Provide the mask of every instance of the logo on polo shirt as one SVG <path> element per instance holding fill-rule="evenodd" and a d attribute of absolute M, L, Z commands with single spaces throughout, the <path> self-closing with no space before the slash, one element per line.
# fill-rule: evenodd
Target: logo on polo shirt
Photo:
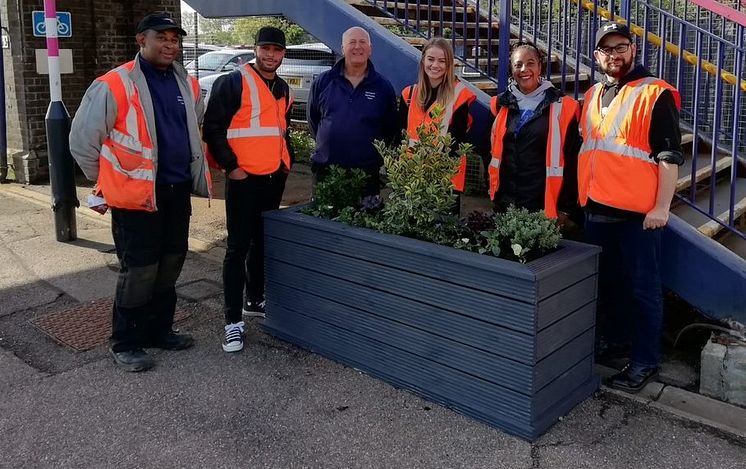
<path fill-rule="evenodd" d="M 366 91 L 365 90 L 364 95 L 368 100 L 372 100 L 375 99 L 376 95 L 376 93 L 371 91 Z"/>
<path fill-rule="evenodd" d="M 185 105 L 185 102 L 182 96 L 178 94 L 177 99 L 179 103 L 179 104 L 184 105 Z"/>

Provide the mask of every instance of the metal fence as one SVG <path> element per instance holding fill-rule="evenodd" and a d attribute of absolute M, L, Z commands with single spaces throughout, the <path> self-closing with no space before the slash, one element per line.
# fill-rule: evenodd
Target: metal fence
<path fill-rule="evenodd" d="M 498 92 L 506 86 L 509 71 L 502 64 L 508 64 L 510 43 L 519 40 L 531 40 L 547 53 L 555 66 L 547 68 L 547 78 L 556 77 L 561 88 L 578 97 L 599 78 L 593 54 L 595 33 L 602 21 L 626 22 L 636 37 L 639 62 L 678 88 L 682 98 L 681 120 L 683 129 L 691 134 L 693 156 L 709 151 L 709 158 L 693 157 L 691 161 L 691 184 L 687 194 L 677 194 L 678 198 L 742 238 L 746 236 L 736 228 L 737 202 L 746 192 L 744 179 L 739 179 L 738 164 L 730 164 L 730 173 L 723 175 L 724 154 L 736 156 L 735 161 L 746 162 L 746 45 L 743 40 L 746 23 L 746 6 L 737 1 L 719 2 L 712 0 L 611 0 L 602 2 L 582 0 L 408 0 L 402 1 L 368 0 L 369 3 L 396 20 L 409 31 L 426 38 L 437 35 L 450 38 L 456 54 L 466 67 L 496 82 Z M 730 192 L 725 217 L 715 201 L 715 187 L 718 177 L 728 179 Z M 706 208 L 696 207 L 698 190 L 709 184 L 709 200 Z"/>

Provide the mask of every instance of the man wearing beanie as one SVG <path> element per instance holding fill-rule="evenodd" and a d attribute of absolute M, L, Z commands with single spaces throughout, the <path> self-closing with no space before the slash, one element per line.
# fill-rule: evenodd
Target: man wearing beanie
<path fill-rule="evenodd" d="M 285 56 L 286 40 L 283 31 L 274 27 L 263 27 L 258 31 L 255 42 L 256 64 L 243 64 L 237 70 L 217 79 L 214 84 L 203 124 L 203 138 L 215 160 L 226 173 L 225 202 L 226 206 L 227 246 L 223 269 L 225 329 L 222 347 L 225 352 L 236 352 L 243 349 L 244 331 L 243 313 L 252 316 L 264 316 L 263 226 L 262 211 L 278 209 L 293 159 L 288 132 L 292 99 L 287 83 L 275 74 Z"/>

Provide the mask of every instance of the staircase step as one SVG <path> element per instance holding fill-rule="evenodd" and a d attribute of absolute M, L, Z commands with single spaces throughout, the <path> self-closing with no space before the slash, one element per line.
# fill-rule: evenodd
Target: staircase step
<path fill-rule="evenodd" d="M 346 3 L 352 6 L 361 7 L 386 8 L 391 11 L 398 11 L 406 10 L 413 11 L 420 10 L 426 14 L 428 10 L 434 13 L 440 13 L 438 12 L 463 14 L 465 12 L 472 15 L 476 12 L 476 8 L 472 6 L 462 7 L 464 6 L 446 6 L 434 5 L 430 6 L 427 2 L 423 2 L 418 6 L 416 2 L 393 1 L 381 2 L 374 6 L 365 0 L 345 0 Z M 421 20 L 424 15 L 421 12 Z"/>
<path fill-rule="evenodd" d="M 737 184 L 736 198 L 736 202 L 734 205 L 734 219 L 737 220 L 746 213 L 746 188 L 739 193 Z M 712 237 L 722 230 L 722 225 L 714 221 L 710 221 L 698 227 L 698 231 L 699 231 L 709 237 Z M 716 218 L 723 223 L 728 223 L 729 217 L 729 210 L 725 208 Z"/>
<path fill-rule="evenodd" d="M 700 153 L 697 157 L 697 169 L 695 179 L 695 183 L 699 183 L 709 177 L 712 173 L 711 154 Z M 691 174 L 692 168 L 691 160 L 685 163 L 680 169 L 680 176 L 677 182 L 676 188 L 676 192 L 680 192 L 690 187 L 692 182 Z M 715 173 L 717 174 L 731 167 L 732 160 L 732 156 L 719 155 L 715 165 Z"/>
<path fill-rule="evenodd" d="M 697 229 L 705 236 L 712 237 L 722 230 L 722 226 L 683 202 L 673 207 L 672 212 Z M 728 213 L 730 198 L 730 186 L 729 181 L 724 180 L 715 186 L 714 207 L 713 213 L 715 213 L 717 218 L 724 223 L 728 223 Z M 738 179 L 736 183 L 734 216 L 736 220 L 743 216 L 746 211 L 746 179 Z M 710 190 L 708 188 L 697 194 L 695 205 L 703 211 L 708 211 Z"/>
<path fill-rule="evenodd" d="M 746 240 L 737 235 L 733 233 L 728 231 L 725 235 L 718 237 L 717 241 L 731 251 L 740 257 L 746 260 Z"/>

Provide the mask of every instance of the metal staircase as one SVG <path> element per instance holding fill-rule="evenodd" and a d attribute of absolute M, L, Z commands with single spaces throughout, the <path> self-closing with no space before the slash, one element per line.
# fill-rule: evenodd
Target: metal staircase
<path fill-rule="evenodd" d="M 353 24 L 365 27 L 372 34 L 374 63 L 398 89 L 415 81 L 419 49 L 430 36 L 438 35 L 451 39 L 459 62 L 459 75 L 479 91 L 472 137 L 475 141 L 484 137 L 488 98 L 504 88 L 508 73 L 500 64 L 507 62 L 509 44 L 521 39 L 533 41 L 551 57 L 547 78 L 569 94 L 578 97 L 598 79 L 590 39 L 602 19 L 628 22 L 640 46 L 638 57 L 651 70 L 679 88 L 682 95 L 682 125 L 688 158 L 680 173 L 672 220 L 664 237 L 664 281 L 669 288 L 709 316 L 734 318 L 746 323 L 746 183 L 744 165 L 746 154 L 746 83 L 743 78 L 746 55 L 744 41 L 745 13 L 731 8 L 724 17 L 700 5 L 711 0 L 674 0 L 671 12 L 660 8 L 660 2 L 633 0 L 598 2 L 579 0 L 437 0 L 266 0 L 213 2 L 209 0 L 186 1 L 204 16 L 284 15 L 339 53 L 340 34 Z"/>

